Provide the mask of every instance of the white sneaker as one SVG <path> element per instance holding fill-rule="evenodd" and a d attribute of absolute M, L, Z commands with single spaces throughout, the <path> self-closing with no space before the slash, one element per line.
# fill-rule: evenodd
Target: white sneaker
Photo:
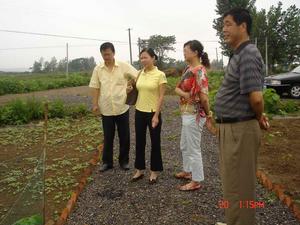
<path fill-rule="evenodd" d="M 214 225 L 228 225 L 226 223 L 218 222 Z"/>

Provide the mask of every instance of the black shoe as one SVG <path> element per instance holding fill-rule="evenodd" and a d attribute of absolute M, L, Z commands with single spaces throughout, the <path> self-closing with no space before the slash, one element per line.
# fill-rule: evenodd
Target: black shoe
<path fill-rule="evenodd" d="M 108 170 L 113 168 L 113 166 L 107 164 L 103 164 L 100 168 L 100 172 L 104 172 Z"/>
<path fill-rule="evenodd" d="M 120 168 L 124 170 L 129 170 L 130 168 L 128 163 L 123 163 L 125 164 L 120 164 Z"/>
<path fill-rule="evenodd" d="M 135 182 L 143 178 L 144 176 L 144 174 L 142 174 L 137 177 L 133 177 L 131 180 L 131 182 Z"/>

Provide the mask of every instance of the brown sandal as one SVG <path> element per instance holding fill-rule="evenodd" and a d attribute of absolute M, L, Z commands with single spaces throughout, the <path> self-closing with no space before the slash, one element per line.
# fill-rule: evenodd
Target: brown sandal
<path fill-rule="evenodd" d="M 199 183 L 191 182 L 187 184 L 179 187 L 179 190 L 182 191 L 194 191 L 199 189 L 203 186 Z"/>
<path fill-rule="evenodd" d="M 175 173 L 175 178 L 180 179 L 184 179 L 188 180 L 192 179 L 192 177 L 191 173 L 184 172 L 180 172 L 176 174 Z"/>

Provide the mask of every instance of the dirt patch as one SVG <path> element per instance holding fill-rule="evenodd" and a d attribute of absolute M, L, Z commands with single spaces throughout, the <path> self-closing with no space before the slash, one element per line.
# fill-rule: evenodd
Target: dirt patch
<path fill-rule="evenodd" d="M 43 98 L 48 99 L 61 98 L 73 96 L 80 100 L 82 100 L 81 99 L 77 97 L 81 97 L 84 98 L 90 96 L 90 91 L 88 86 L 81 86 L 77 87 L 73 87 L 69 88 L 57 89 L 41 91 L 34 92 L 22 94 L 12 94 L 0 96 L 0 105 L 6 104 L 7 103 L 17 98 L 25 99 L 34 97 L 35 98 Z"/>
<path fill-rule="evenodd" d="M 282 184 L 288 193 L 285 194 L 292 196 L 292 197 L 297 205 L 300 206 L 300 160 L 300 119 L 276 119 L 271 121 L 271 127 L 270 131 L 264 134 L 264 136 L 261 150 L 259 154 L 259 166 L 271 179 L 275 183 Z"/>

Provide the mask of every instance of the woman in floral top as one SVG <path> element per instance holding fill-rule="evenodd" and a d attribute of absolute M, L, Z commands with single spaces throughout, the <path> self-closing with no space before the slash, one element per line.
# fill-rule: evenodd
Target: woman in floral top
<path fill-rule="evenodd" d="M 208 81 L 206 69 L 210 67 L 210 65 L 207 53 L 203 52 L 203 46 L 198 40 L 192 40 L 184 44 L 184 56 L 188 66 L 184 72 L 181 79 L 176 88 L 175 91 L 180 97 L 180 106 L 182 121 L 182 126 L 180 148 L 182 152 L 183 162 L 183 171 L 176 174 L 175 177 L 179 179 L 183 179 L 192 180 L 188 183 L 179 187 L 180 190 L 185 191 L 198 190 L 196 189 L 202 188 L 200 182 L 204 180 L 204 176 L 201 149 L 201 139 L 203 127 L 206 122 L 209 126 L 211 123 L 211 114 L 209 109 L 208 92 Z"/>

